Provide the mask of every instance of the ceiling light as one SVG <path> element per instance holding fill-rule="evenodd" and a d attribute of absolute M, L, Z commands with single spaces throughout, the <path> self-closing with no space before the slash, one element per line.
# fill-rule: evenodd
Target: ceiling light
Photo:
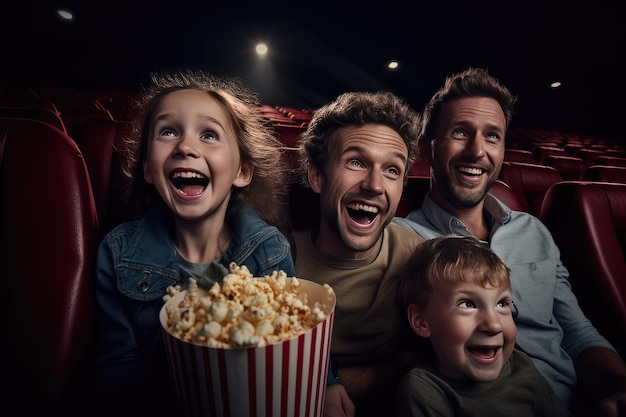
<path fill-rule="evenodd" d="M 73 14 L 69 11 L 61 9 L 60 8 L 57 12 L 58 16 L 60 16 L 63 20 L 70 21 L 74 20 L 74 18 Z"/>
<path fill-rule="evenodd" d="M 263 55 L 267 54 L 268 50 L 268 49 L 267 45 L 263 43 L 259 43 L 259 45 L 258 43 L 255 50 L 258 55 Z"/>

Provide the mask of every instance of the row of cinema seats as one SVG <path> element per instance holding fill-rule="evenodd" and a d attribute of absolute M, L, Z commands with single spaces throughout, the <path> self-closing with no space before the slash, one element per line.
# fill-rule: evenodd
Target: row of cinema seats
<path fill-rule="evenodd" d="M 552 167 L 557 170 L 564 180 L 573 180 L 582 179 L 586 169 L 592 166 L 600 165 L 605 166 L 626 166 L 626 151 L 603 152 L 595 151 L 589 153 L 584 150 L 578 151 L 578 154 L 584 154 L 586 159 L 580 156 L 556 155 L 548 155 L 539 161 L 535 157 L 530 151 L 515 149 L 507 149 L 505 152 L 505 160 L 511 162 L 518 162 L 542 165 Z"/>
<path fill-rule="evenodd" d="M 618 141 L 591 137 L 549 133 L 529 129 L 511 128 L 507 135 L 505 155 L 505 160 L 512 162 L 519 162 L 544 165 L 555 168 L 565 180 L 574 180 L 583 179 L 584 171 L 592 165 L 601 165 L 622 166 L 626 165 L 626 144 Z"/>
<path fill-rule="evenodd" d="M 540 218 L 548 228 L 560 249 L 562 261 L 570 273 L 569 281 L 582 309 L 594 324 L 618 349 L 622 356 L 626 355 L 626 343 L 623 336 L 626 332 L 626 145 L 615 141 L 530 129 L 510 129 L 500 178 L 514 190 L 524 210 Z"/>
<path fill-rule="evenodd" d="M 618 166 L 595 164 L 584 168 L 577 178 L 565 178 L 560 171 L 554 167 L 540 164 L 509 161 L 505 159 L 499 177 L 503 181 L 509 185 L 516 193 L 524 210 L 538 217 L 540 212 L 544 197 L 550 186 L 558 182 L 566 180 L 596 181 L 603 182 L 622 183 L 626 184 L 626 158 L 612 158 L 623 160 L 625 166 Z"/>
<path fill-rule="evenodd" d="M 92 332 L 94 327 L 92 277 L 98 233 L 98 220 L 87 167 L 77 144 L 64 132 L 43 122 L 26 119 L 0 118 L 0 275 L 3 279 L 5 306 L 10 321 L 4 333 L 4 351 L 2 365 L 5 387 L 2 391 L 3 403 L 19 407 L 20 413 L 56 416 L 69 415 L 94 415 L 87 407 L 91 402 L 91 371 L 93 364 Z"/>
<path fill-rule="evenodd" d="M 81 415 L 97 415 L 93 400 L 94 326 L 93 271 L 97 246 L 104 227 L 110 227 L 107 210 L 118 198 L 110 180 L 115 174 L 110 171 L 115 156 L 111 126 L 123 125 L 130 95 L 116 106 L 111 102 L 109 108 L 93 97 L 82 96 L 57 89 L 49 96 L 27 88 L 17 89 L 0 85 L 0 275 L 3 279 L 9 317 L 2 363 L 7 388 L 2 391 L 2 401 L 19 407 L 20 413 L 56 416 Z"/>
<path fill-rule="evenodd" d="M 130 127 L 126 120 L 95 117 L 84 121 L 72 132 L 37 121 L 32 114 L 28 117 L 0 117 L 0 233 L 2 240 L 0 272 L 7 283 L 10 318 L 8 351 L 2 360 L 12 387 L 3 394 L 14 401 L 19 399 L 25 408 L 51 415 L 64 415 L 79 410 L 84 414 L 84 401 L 90 400 L 93 320 L 92 280 L 96 246 L 103 234 L 126 217 L 120 205 L 122 180 L 116 146 Z M 626 245 L 626 184 L 610 184 L 593 181 L 563 181 L 557 177 L 543 192 L 540 206 L 536 201 L 532 206 L 549 227 L 562 249 L 565 265 L 571 263 L 572 285 L 588 315 L 624 355 L 626 348 L 621 340 L 626 324 L 624 256 Z M 518 182 L 502 176 L 491 191 L 512 208 L 531 212 L 528 191 L 523 188 L 544 181 L 527 172 L 518 172 Z M 427 161 L 422 160 L 415 165 L 407 182 L 397 214 L 402 215 L 419 206 L 430 185 Z M 315 216 L 316 196 L 309 190 L 301 189 L 294 180 L 290 198 L 291 213 L 294 228 L 308 227 Z M 284 139 L 292 158 L 296 136 L 307 126 L 293 121 L 297 135 Z M 597 253 L 592 261 L 601 266 L 586 269 L 578 261 L 594 265 L 587 257 Z M 594 219 L 595 213 L 602 213 L 601 222 Z M 575 227 L 577 240 L 570 238 Z"/>

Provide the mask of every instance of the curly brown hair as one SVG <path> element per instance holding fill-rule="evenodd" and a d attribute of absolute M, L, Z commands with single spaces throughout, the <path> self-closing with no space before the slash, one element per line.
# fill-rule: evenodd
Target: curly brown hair
<path fill-rule="evenodd" d="M 313 164 L 323 171 L 328 161 L 331 147 L 330 142 L 334 132 L 341 127 L 372 123 L 385 125 L 396 131 L 403 139 L 408 149 L 407 166 L 405 172 L 405 181 L 411 166 L 415 161 L 419 122 L 419 115 L 406 103 L 399 97 L 390 92 L 349 92 L 340 95 L 332 102 L 316 110 L 305 132 L 301 134 L 298 144 L 299 176 L 302 186 L 309 187 L 307 174 L 309 164 Z"/>

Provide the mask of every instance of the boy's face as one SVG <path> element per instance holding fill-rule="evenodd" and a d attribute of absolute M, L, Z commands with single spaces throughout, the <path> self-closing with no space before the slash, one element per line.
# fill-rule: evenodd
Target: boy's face
<path fill-rule="evenodd" d="M 420 336 L 429 338 L 435 350 L 437 358 L 436 368 L 446 376 L 458 379 L 468 379 L 485 382 L 495 380 L 499 375 L 502 368 L 511 355 L 515 344 L 516 328 L 512 315 L 512 296 L 509 288 L 484 288 L 478 284 L 466 282 L 453 283 L 441 282 L 429 296 L 426 310 L 420 313 L 413 304 L 409 309 L 409 319 L 412 327 Z"/>
<path fill-rule="evenodd" d="M 349 126 L 341 128 L 333 134 L 329 161 L 323 173 L 313 166 L 309 167 L 309 181 L 313 190 L 320 195 L 321 213 L 320 228 L 315 244 L 322 252 L 345 258 L 362 258 L 367 256 L 396 212 L 402 193 L 408 155 L 408 149 L 402 137 L 390 127 L 376 124 L 367 124 L 362 126 Z"/>
<path fill-rule="evenodd" d="M 224 214 L 231 192 L 231 186 L 246 186 L 251 178 L 251 173 L 241 165 L 238 143 L 231 126 L 226 112 L 216 100 L 205 92 L 190 89 L 172 92 L 163 97 L 155 108 L 154 114 L 151 124 L 147 156 L 144 162 L 144 175 L 146 182 L 153 184 L 164 201 L 176 216 L 189 220 L 204 218 L 218 212 Z"/>
<path fill-rule="evenodd" d="M 436 201 L 448 208 L 452 207 L 471 208 L 481 202 L 491 185 L 498 177 L 504 157 L 506 125 L 505 115 L 495 99 L 483 97 L 470 97 L 453 100 L 444 104 L 436 122 L 435 138 L 428 143 L 432 170 L 432 192 Z"/>

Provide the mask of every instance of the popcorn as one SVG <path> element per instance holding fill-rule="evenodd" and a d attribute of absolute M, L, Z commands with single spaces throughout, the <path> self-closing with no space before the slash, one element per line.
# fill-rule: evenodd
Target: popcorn
<path fill-rule="evenodd" d="M 189 287 L 181 301 L 176 304 L 166 302 L 181 292 L 180 286 L 169 286 L 163 299 L 166 301 L 165 310 L 167 317 L 165 328 L 169 333 L 181 340 L 198 345 L 216 348 L 237 348 L 260 347 L 281 342 L 302 334 L 314 327 L 326 318 L 327 305 L 317 301 L 310 306 L 307 294 L 300 287 L 300 283 L 296 277 L 289 278 L 284 271 L 276 271 L 261 278 L 254 278 L 246 267 L 231 263 L 229 267 L 230 273 L 225 276 L 221 284 L 216 283 L 208 291 L 198 287 L 195 279 L 189 278 Z M 331 287 L 324 285 L 328 295 L 328 303 L 334 303 L 334 293 Z"/>

